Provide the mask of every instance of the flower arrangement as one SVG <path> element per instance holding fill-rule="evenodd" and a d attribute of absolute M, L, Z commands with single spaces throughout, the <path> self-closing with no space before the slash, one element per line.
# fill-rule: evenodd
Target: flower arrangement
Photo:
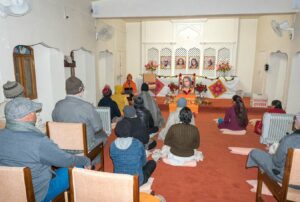
<path fill-rule="evenodd" d="M 179 89 L 179 86 L 177 85 L 173 82 L 172 82 L 167 86 L 171 89 L 169 90 L 174 93 L 175 91 Z"/>
<path fill-rule="evenodd" d="M 231 67 L 228 62 L 222 62 L 218 64 L 217 67 L 217 71 L 223 72 L 223 73 L 227 72 L 231 70 Z"/>
<path fill-rule="evenodd" d="M 201 83 L 197 83 L 195 87 L 195 90 L 201 94 L 202 92 L 206 92 L 207 90 L 207 86 Z"/>
<path fill-rule="evenodd" d="M 158 64 L 154 61 L 149 61 L 145 66 L 146 70 L 149 70 L 153 72 L 154 71 L 158 68 Z"/>

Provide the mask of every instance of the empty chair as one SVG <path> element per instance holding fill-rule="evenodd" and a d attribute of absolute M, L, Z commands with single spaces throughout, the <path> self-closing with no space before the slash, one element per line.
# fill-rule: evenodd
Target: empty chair
<path fill-rule="evenodd" d="M 286 134 L 291 132 L 292 130 L 293 123 L 294 119 L 294 115 L 288 114 L 267 113 L 265 113 L 263 117 L 263 125 L 262 134 L 260 138 L 260 143 L 265 144 L 272 144 L 276 142 L 279 142 Z"/>
<path fill-rule="evenodd" d="M 125 174 L 120 174 L 101 172 L 96 172 L 91 170 L 87 170 L 78 168 L 69 169 L 70 181 L 70 194 L 71 202 L 83 202 L 87 201 L 92 202 L 99 202 L 97 201 L 106 202 L 139 202 L 139 193 L 138 176 L 127 175 Z"/>
<path fill-rule="evenodd" d="M 100 170 L 104 170 L 104 154 L 103 143 L 101 143 L 95 147 L 95 148 L 90 151 L 88 150 L 86 130 L 86 125 L 82 123 L 71 123 L 51 122 L 47 122 L 46 125 L 47 134 L 51 140 L 52 140 L 58 145 L 60 149 L 69 150 L 78 150 L 83 151 L 83 154 L 92 160 L 94 159 L 100 154 L 101 161 L 101 165 Z"/>
<path fill-rule="evenodd" d="M 35 202 L 35 200 L 32 182 L 31 173 L 30 169 L 26 167 L 6 167 L 0 166 L 0 197 L 0 201 L 11 202 L 16 202 L 14 201 L 23 202 Z"/>

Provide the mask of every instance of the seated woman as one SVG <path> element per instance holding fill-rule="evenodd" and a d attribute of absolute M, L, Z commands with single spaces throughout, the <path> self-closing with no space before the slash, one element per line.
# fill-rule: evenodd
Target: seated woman
<path fill-rule="evenodd" d="M 180 93 L 186 94 L 186 95 L 190 94 L 194 94 L 195 93 L 194 89 L 192 85 L 192 81 L 191 77 L 187 76 L 185 76 L 184 78 L 183 76 L 182 83 L 183 81 L 182 87 L 180 91 Z"/>
<path fill-rule="evenodd" d="M 287 113 L 282 109 L 282 106 L 281 101 L 277 100 L 273 100 L 271 104 L 271 108 L 269 109 L 268 109 L 267 113 L 278 113 L 283 114 Z M 263 123 L 262 125 L 262 120 L 259 120 L 255 122 L 255 130 L 254 128 L 255 133 L 260 134 L 262 133 L 262 129 Z"/>
<path fill-rule="evenodd" d="M 114 168 L 114 173 L 120 173 L 134 175 L 139 175 L 139 184 L 140 186 L 147 182 L 149 178 L 154 171 L 156 167 L 156 163 L 154 160 L 150 160 L 147 162 L 144 146 L 139 140 L 132 137 L 130 137 L 131 125 L 128 120 L 124 119 L 116 124 L 115 132 L 117 137 L 113 142 L 110 147 L 110 156 L 113 162 Z"/>
<path fill-rule="evenodd" d="M 176 111 L 172 112 L 171 112 L 169 116 L 166 124 L 164 128 L 160 131 L 159 136 L 160 139 L 164 140 L 168 131 L 171 126 L 177 124 L 181 122 L 179 118 L 179 114 L 182 108 L 186 107 L 187 103 L 187 100 L 184 98 L 179 98 L 177 102 L 177 106 Z M 195 123 L 194 116 L 192 116 L 191 124 L 194 125 L 195 125 Z"/>
<path fill-rule="evenodd" d="M 224 119 L 218 119 L 218 128 L 226 133 L 229 131 L 237 132 L 238 131 L 242 131 L 245 133 L 246 128 L 248 124 L 248 120 L 247 111 L 245 106 L 241 97 L 237 95 L 234 95 L 232 99 L 233 101 L 233 105 L 225 112 L 225 116 Z"/>
<path fill-rule="evenodd" d="M 152 116 L 149 110 L 145 108 L 143 98 L 141 97 L 135 97 L 134 100 L 134 107 L 136 110 L 137 117 L 139 118 L 146 127 L 149 135 L 153 133 L 155 133 L 160 129 L 154 125 L 154 121 Z"/>
<path fill-rule="evenodd" d="M 154 122 L 154 126 L 161 128 L 165 123 L 165 121 L 158 106 L 156 102 L 153 98 L 148 91 L 149 91 L 149 88 L 147 84 L 145 83 L 143 83 L 141 87 L 141 92 L 139 96 L 142 98 L 143 98 L 144 103 L 144 107 L 149 110 L 153 118 Z"/>
<path fill-rule="evenodd" d="M 170 147 L 170 151 L 167 155 L 167 159 L 170 164 L 175 165 L 182 165 L 188 162 L 195 160 L 195 152 L 194 150 L 199 148 L 200 142 L 200 135 L 197 127 L 190 124 L 192 119 L 192 112 L 187 106 L 181 109 L 179 114 L 179 118 L 181 122 L 170 127 L 168 131 L 165 139 L 164 144 Z"/>
<path fill-rule="evenodd" d="M 103 89 L 102 91 L 103 97 L 99 102 L 98 105 L 98 107 L 110 107 L 111 116 L 111 120 L 115 120 L 119 118 L 117 117 L 121 117 L 121 115 L 120 111 L 116 102 L 111 99 L 112 92 L 109 86 L 107 84 Z"/>
<path fill-rule="evenodd" d="M 128 73 L 127 78 L 123 85 L 123 92 L 126 94 L 135 95 L 137 92 L 137 87 L 135 83 L 132 79 L 132 75 L 130 73 L 129 75 Z"/>
<path fill-rule="evenodd" d="M 251 167 L 257 167 L 262 170 L 270 177 L 274 180 L 278 182 L 281 182 L 283 178 L 284 171 L 286 160 L 287 153 L 289 148 L 300 148 L 300 113 L 298 113 L 295 118 L 294 127 L 295 130 L 293 134 L 287 135 L 286 136 L 282 138 L 276 151 L 273 155 L 270 154 L 264 151 L 257 149 L 253 149 L 249 154 L 246 167 L 248 168 Z M 300 188 L 299 184 L 298 186 L 293 188 L 295 188 L 300 189 Z"/>
<path fill-rule="evenodd" d="M 115 92 L 111 97 L 111 99 L 117 103 L 118 107 L 121 112 L 122 113 L 124 109 L 125 106 L 129 104 L 128 103 L 127 96 L 123 94 L 122 95 L 123 90 L 123 86 L 121 85 L 116 85 L 115 88 Z"/>

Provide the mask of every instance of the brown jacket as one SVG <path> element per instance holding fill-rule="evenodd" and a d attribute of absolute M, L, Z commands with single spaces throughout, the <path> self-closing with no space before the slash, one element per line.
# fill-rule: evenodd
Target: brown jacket
<path fill-rule="evenodd" d="M 200 135 L 197 127 L 193 125 L 180 123 L 172 126 L 170 128 L 167 133 L 164 143 L 166 145 L 170 146 L 171 148 L 171 153 L 177 156 L 184 157 L 188 157 L 194 155 L 194 149 L 198 149 L 198 148 L 200 144 Z"/>

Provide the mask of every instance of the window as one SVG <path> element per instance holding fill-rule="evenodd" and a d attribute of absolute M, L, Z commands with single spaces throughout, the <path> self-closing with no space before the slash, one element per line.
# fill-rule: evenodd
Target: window
<path fill-rule="evenodd" d="M 13 56 L 14 62 L 15 77 L 17 82 L 18 81 L 24 88 L 24 96 L 31 99 L 37 99 L 36 81 L 33 50 L 31 47 L 19 45 L 14 48 Z"/>

